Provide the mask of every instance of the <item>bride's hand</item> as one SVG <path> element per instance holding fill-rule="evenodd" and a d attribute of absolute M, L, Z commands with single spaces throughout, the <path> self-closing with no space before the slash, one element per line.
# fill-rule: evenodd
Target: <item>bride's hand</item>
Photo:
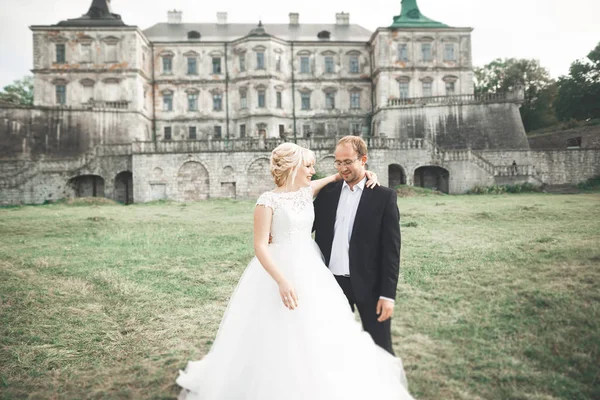
<path fill-rule="evenodd" d="M 367 187 L 372 189 L 373 188 L 376 186 L 380 186 L 380 183 L 377 176 L 374 172 L 368 171 L 366 171 L 366 175 L 367 179 L 366 185 Z"/>
<path fill-rule="evenodd" d="M 288 309 L 293 310 L 298 307 L 298 300 L 297 296 L 293 287 L 288 281 L 284 281 L 279 284 L 279 292 L 283 303 Z"/>

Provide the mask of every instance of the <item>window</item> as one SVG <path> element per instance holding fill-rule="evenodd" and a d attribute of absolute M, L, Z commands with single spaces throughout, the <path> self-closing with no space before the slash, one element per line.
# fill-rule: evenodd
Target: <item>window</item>
<path fill-rule="evenodd" d="M 239 127 L 239 137 L 241 138 L 245 138 L 246 136 L 246 126 L 245 124 L 241 124 Z"/>
<path fill-rule="evenodd" d="M 116 62 L 117 60 L 117 45 L 115 44 L 109 43 L 111 44 L 106 44 L 106 62 Z"/>
<path fill-rule="evenodd" d="M 281 55 L 277 55 L 276 58 L 276 71 L 280 72 L 281 70 Z"/>
<path fill-rule="evenodd" d="M 318 32 L 317 37 L 320 39 L 330 39 L 330 32 L 325 30 Z"/>
<path fill-rule="evenodd" d="M 92 99 L 93 101 L 94 93 L 94 86 L 92 85 L 84 85 L 83 88 L 83 102 L 87 102 Z"/>
<path fill-rule="evenodd" d="M 65 44 L 56 44 L 56 63 L 58 64 L 62 64 L 66 63 L 66 49 Z"/>
<path fill-rule="evenodd" d="M 399 44 L 398 43 L 397 53 L 397 57 L 398 61 L 402 61 L 404 62 L 408 61 L 408 49 L 407 44 L 403 43 Z"/>
<path fill-rule="evenodd" d="M 351 126 L 351 134 L 356 136 L 360 135 L 361 125 L 360 123 L 352 123 Z"/>
<path fill-rule="evenodd" d="M 326 93 L 326 109 L 335 109 L 335 93 L 333 92 L 330 92 Z"/>
<path fill-rule="evenodd" d="M 240 72 L 242 72 L 246 71 L 246 61 L 245 54 L 240 54 L 239 59 L 239 68 Z"/>
<path fill-rule="evenodd" d="M 166 56 L 162 58 L 163 64 L 163 74 L 171 74 L 172 72 L 172 57 L 168 56 L 169 57 Z"/>
<path fill-rule="evenodd" d="M 285 126 L 283 124 L 279 124 L 279 135 L 280 137 L 284 137 L 285 135 Z"/>
<path fill-rule="evenodd" d="M 66 103 L 66 85 L 62 84 L 58 84 L 57 86 L 56 84 L 56 104 L 61 105 L 65 105 Z"/>
<path fill-rule="evenodd" d="M 264 108 L 265 106 L 266 98 L 266 94 L 265 90 L 259 90 L 258 93 L 258 107 L 260 108 Z"/>
<path fill-rule="evenodd" d="M 201 38 L 201 34 L 199 32 L 195 31 L 189 31 L 187 35 L 188 39 L 199 39 Z"/>
<path fill-rule="evenodd" d="M 220 93 L 217 93 L 213 94 L 213 110 L 216 111 L 221 111 L 222 109 L 222 96 Z"/>
<path fill-rule="evenodd" d="M 198 104 L 197 98 L 198 100 L 198 94 L 196 93 L 189 93 L 188 96 L 188 110 L 191 111 L 197 111 L 198 107 L 197 108 Z"/>
<path fill-rule="evenodd" d="M 163 111 L 172 111 L 173 109 L 173 97 L 172 93 L 164 93 L 163 96 Z"/>
<path fill-rule="evenodd" d="M 240 109 L 246 109 L 247 107 L 247 93 L 246 91 L 242 91 L 241 93 L 240 91 Z"/>
<path fill-rule="evenodd" d="M 197 58 L 193 57 L 188 57 L 187 62 L 187 74 L 190 75 L 197 75 L 198 72 L 197 67 Z"/>
<path fill-rule="evenodd" d="M 455 82 L 446 82 L 445 86 L 446 90 L 446 95 L 454 95 L 455 93 Z"/>
<path fill-rule="evenodd" d="M 218 126 L 214 126 L 214 133 L 213 138 L 216 139 L 222 139 L 222 127 L 217 125 Z"/>
<path fill-rule="evenodd" d="M 409 98 L 409 83 L 407 82 L 400 82 L 399 85 L 399 98 L 401 99 L 405 99 Z"/>
<path fill-rule="evenodd" d="M 213 57 L 212 60 L 212 70 L 213 74 L 221 74 L 221 58 L 219 57 Z"/>
<path fill-rule="evenodd" d="M 92 51 L 91 44 L 87 43 L 83 44 L 81 44 L 81 58 L 82 62 L 91 62 L 92 60 Z"/>
<path fill-rule="evenodd" d="M 310 103 L 310 93 L 301 93 L 301 109 L 304 110 L 309 110 L 311 106 Z"/>
<path fill-rule="evenodd" d="M 304 124 L 302 127 L 303 135 L 306 137 L 310 137 L 311 129 L 309 124 Z"/>
<path fill-rule="evenodd" d="M 432 61 L 432 54 L 431 49 L 432 51 L 432 45 L 429 43 L 424 43 L 421 45 L 422 61 Z"/>
<path fill-rule="evenodd" d="M 423 82 L 422 85 L 423 93 L 423 97 L 431 97 L 432 95 L 432 82 Z"/>
<path fill-rule="evenodd" d="M 359 68 L 359 60 L 358 56 L 350 56 L 349 63 L 349 72 L 352 73 L 359 73 L 360 69 Z"/>
<path fill-rule="evenodd" d="M 257 52 L 257 69 L 265 69 L 265 56 L 264 52 Z"/>
<path fill-rule="evenodd" d="M 335 71 L 334 60 L 332 56 L 326 56 L 325 59 L 325 73 L 334 73 Z"/>
<path fill-rule="evenodd" d="M 191 140 L 196 140 L 197 138 L 197 130 L 196 126 L 190 126 L 188 130 L 188 138 Z"/>
<path fill-rule="evenodd" d="M 567 148 L 581 148 L 582 142 L 582 137 L 575 137 L 571 138 L 568 138 L 566 142 L 567 142 Z"/>
<path fill-rule="evenodd" d="M 303 73 L 310 73 L 309 57 L 307 56 L 302 56 L 300 59 L 300 72 Z"/>
<path fill-rule="evenodd" d="M 172 138 L 172 129 L 170 126 L 166 126 L 165 128 L 164 126 L 164 140 L 171 140 Z"/>
<path fill-rule="evenodd" d="M 350 108 L 353 109 L 359 109 L 360 107 L 360 92 L 351 92 L 350 95 Z"/>
<path fill-rule="evenodd" d="M 276 93 L 276 107 L 278 108 L 282 108 L 282 92 L 278 91 Z"/>
<path fill-rule="evenodd" d="M 446 44 L 444 48 L 444 60 L 447 61 L 455 61 L 454 44 Z"/>

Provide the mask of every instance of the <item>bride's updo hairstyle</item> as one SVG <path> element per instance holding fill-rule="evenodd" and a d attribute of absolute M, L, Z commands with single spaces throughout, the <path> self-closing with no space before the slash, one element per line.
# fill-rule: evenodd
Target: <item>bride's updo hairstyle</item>
<path fill-rule="evenodd" d="M 310 150 L 292 143 L 283 143 L 275 148 L 272 152 L 270 160 L 270 165 L 271 173 L 274 178 L 277 187 L 284 186 L 289 183 L 293 184 L 300 166 L 307 162 L 314 162 L 315 158 L 314 153 Z"/>

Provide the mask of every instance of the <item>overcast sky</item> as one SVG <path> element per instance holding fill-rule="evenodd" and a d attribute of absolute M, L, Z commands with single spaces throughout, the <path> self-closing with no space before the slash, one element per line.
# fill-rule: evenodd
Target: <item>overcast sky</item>
<path fill-rule="evenodd" d="M 567 74 L 571 61 L 585 57 L 600 41 L 600 0 L 418 0 L 421 12 L 429 18 L 457 27 L 472 27 L 473 63 L 478 67 L 496 58 L 513 57 L 538 59 L 554 78 Z M 257 22 L 260 18 L 266 23 L 287 23 L 289 12 L 300 12 L 300 23 L 335 23 L 335 12 L 350 12 L 350 23 L 358 24 L 370 30 L 391 25 L 393 16 L 399 14 L 401 0 L 303 0 L 299 1 L 271 0 L 220 0 L 216 1 L 198 0 L 112 0 L 112 11 L 121 15 L 126 24 L 139 26 L 142 30 L 158 22 L 166 22 L 167 11 L 174 8 L 183 11 L 183 22 L 216 22 L 216 11 L 227 11 L 229 22 Z M 55 24 L 64 19 L 78 17 L 87 12 L 92 0 L 0 0 L 2 7 L 0 19 L 0 87 L 29 74 L 32 67 L 32 36 L 28 26 Z"/>

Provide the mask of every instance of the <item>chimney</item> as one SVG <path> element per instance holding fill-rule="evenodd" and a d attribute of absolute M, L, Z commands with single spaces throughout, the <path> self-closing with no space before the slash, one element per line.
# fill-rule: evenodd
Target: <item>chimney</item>
<path fill-rule="evenodd" d="M 169 11 L 168 12 L 168 23 L 171 24 L 181 24 L 182 22 L 182 12 L 174 9 L 175 10 Z"/>
<path fill-rule="evenodd" d="M 292 25 L 299 25 L 299 13 L 289 13 L 289 24 Z"/>
<path fill-rule="evenodd" d="M 348 26 L 349 24 L 350 17 L 349 13 L 346 13 L 342 12 L 340 13 L 336 13 L 336 25 L 341 26 Z"/>
<path fill-rule="evenodd" d="M 220 25 L 227 25 L 227 12 L 217 12 L 217 24 Z"/>

